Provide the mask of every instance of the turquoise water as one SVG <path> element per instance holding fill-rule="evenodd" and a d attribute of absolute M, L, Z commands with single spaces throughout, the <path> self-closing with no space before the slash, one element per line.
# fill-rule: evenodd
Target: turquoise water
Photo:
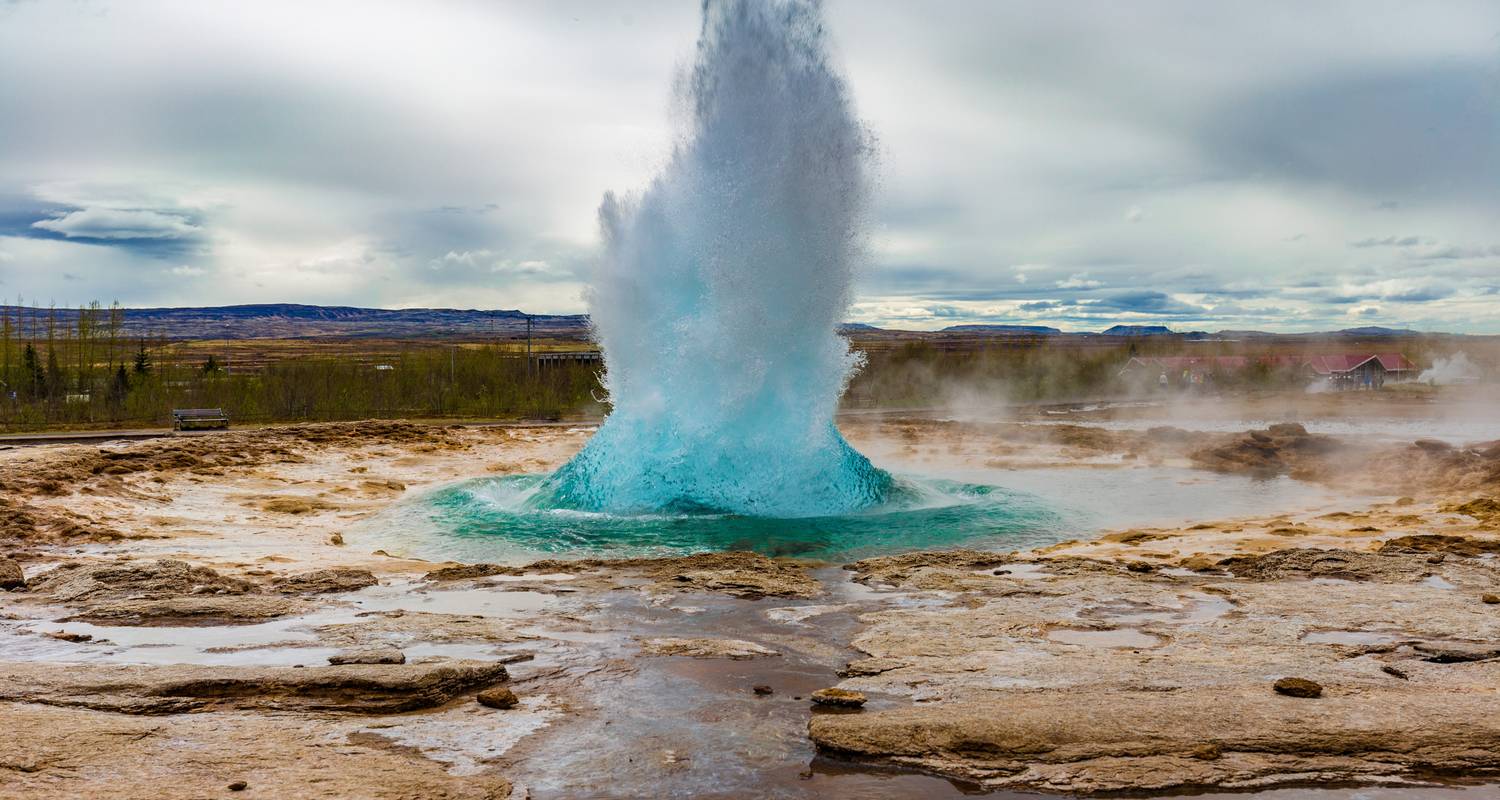
<path fill-rule="evenodd" d="M 710 551 L 747 550 L 774 556 L 843 560 L 894 552 L 962 546 L 1007 550 L 1041 546 L 1065 538 L 1078 520 L 1031 494 L 987 486 L 940 480 L 892 478 L 888 500 L 876 506 L 847 514 L 793 517 L 762 517 L 679 508 L 667 513 L 616 514 L 558 507 L 548 475 L 524 475 L 472 480 L 455 484 L 403 503 L 369 527 L 375 544 L 395 554 L 434 559 L 519 563 L 544 558 L 622 557 L 677 555 Z"/>
<path fill-rule="evenodd" d="M 891 479 L 847 444 L 832 423 L 838 400 L 861 358 L 835 330 L 848 315 L 856 266 L 865 262 L 872 142 L 854 110 L 847 85 L 829 57 L 821 4 L 812 0 L 724 0 L 705 4 L 696 54 L 674 85 L 678 127 L 671 154 L 648 185 L 636 193 L 606 195 L 599 210 L 602 254 L 590 277 L 589 315 L 608 369 L 601 378 L 613 411 L 592 440 L 550 483 L 553 505 L 627 521 L 644 512 L 688 511 L 695 517 L 682 525 L 708 539 L 758 529 L 773 535 L 779 525 L 713 521 L 707 510 L 770 518 L 833 516 L 898 505 Z M 594 540 L 600 525 L 629 529 L 632 523 L 616 521 L 566 529 Z"/>

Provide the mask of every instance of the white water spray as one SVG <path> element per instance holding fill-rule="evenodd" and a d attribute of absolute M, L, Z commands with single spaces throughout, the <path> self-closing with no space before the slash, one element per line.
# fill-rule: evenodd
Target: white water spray
<path fill-rule="evenodd" d="M 805 516 L 846 512 L 880 503 L 889 491 L 890 478 L 846 444 L 831 422 L 840 396 L 859 360 L 835 330 L 850 306 L 854 269 L 863 252 L 863 224 L 869 190 L 870 139 L 854 115 L 846 85 L 829 62 L 820 5 L 816 0 L 708 0 L 694 63 L 676 92 L 687 125 L 666 167 L 639 196 L 606 195 L 599 213 L 606 251 L 590 297 L 590 313 L 608 368 L 606 385 L 614 411 L 582 452 L 548 483 L 547 504 L 596 511 L 708 510 L 765 516 Z"/>

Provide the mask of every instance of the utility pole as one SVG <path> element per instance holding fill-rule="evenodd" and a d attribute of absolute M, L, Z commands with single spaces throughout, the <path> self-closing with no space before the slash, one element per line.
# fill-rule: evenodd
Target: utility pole
<path fill-rule="evenodd" d="M 527 369 L 528 375 L 530 374 L 532 361 L 532 315 L 526 314 L 526 343 Z"/>

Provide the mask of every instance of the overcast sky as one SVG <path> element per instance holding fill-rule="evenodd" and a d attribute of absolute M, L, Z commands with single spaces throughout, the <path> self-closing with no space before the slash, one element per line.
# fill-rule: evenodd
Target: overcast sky
<path fill-rule="evenodd" d="M 880 142 L 872 247 L 851 319 L 907 329 L 993 321 L 1093 330 L 1119 321 L 1212 329 L 1308 330 L 1373 325 L 1500 333 L 1500 1 L 1134 2 L 827 0 L 828 24 L 860 112 Z M 583 311 L 581 292 L 597 248 L 596 209 L 604 190 L 641 188 L 671 145 L 670 84 L 695 43 L 698 2 L 226 2 L 135 0 L 0 0 L 0 298 L 73 305 L 95 299 L 135 306 L 266 302 Z"/>

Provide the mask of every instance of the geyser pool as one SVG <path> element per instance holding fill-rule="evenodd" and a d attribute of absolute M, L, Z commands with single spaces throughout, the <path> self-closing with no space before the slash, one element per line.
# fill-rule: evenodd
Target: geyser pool
<path fill-rule="evenodd" d="M 845 560 L 893 552 L 961 546 L 1006 550 L 1041 546 L 1063 539 L 1079 520 L 1031 494 L 953 481 L 894 477 L 886 499 L 878 506 L 835 515 L 782 518 L 699 511 L 620 513 L 559 508 L 547 474 L 478 478 L 451 485 L 399 504 L 361 528 L 362 543 L 426 559 L 518 563 L 551 557 L 628 557 L 677 555 L 711 551 L 748 550 L 774 556 Z"/>
<path fill-rule="evenodd" d="M 606 195 L 599 212 L 605 250 L 588 298 L 592 324 L 608 368 L 604 382 L 613 410 L 596 434 L 570 463 L 541 482 L 547 508 L 622 515 L 719 513 L 746 516 L 815 518 L 874 508 L 892 499 L 893 479 L 848 445 L 832 423 L 835 406 L 858 359 L 835 330 L 850 308 L 854 267 L 862 253 L 870 139 L 854 115 L 846 85 L 829 61 L 819 3 L 808 0 L 717 0 L 706 3 L 694 62 L 674 93 L 684 125 L 670 159 L 646 189 L 636 196 Z"/>

